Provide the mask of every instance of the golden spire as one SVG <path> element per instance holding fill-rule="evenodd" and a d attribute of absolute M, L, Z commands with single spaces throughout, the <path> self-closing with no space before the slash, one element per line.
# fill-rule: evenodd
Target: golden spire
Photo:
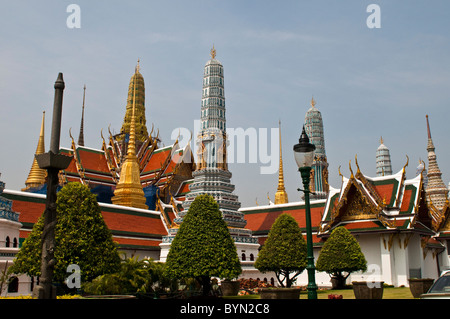
<path fill-rule="evenodd" d="M 27 179 L 25 183 L 26 187 L 21 191 L 25 191 L 31 188 L 38 187 L 45 184 L 46 170 L 40 168 L 35 157 L 34 158 L 33 163 L 31 168 Z M 44 138 L 45 124 L 45 110 L 43 113 L 41 126 L 40 133 L 36 150 L 35 155 L 37 155 L 45 153 L 45 142 Z"/>
<path fill-rule="evenodd" d="M 279 204 L 288 203 L 288 196 L 285 190 L 284 181 L 282 154 L 281 132 L 281 121 L 279 121 L 279 144 L 280 150 L 279 167 L 279 171 L 278 186 L 277 191 L 275 195 L 275 204 Z"/>
<path fill-rule="evenodd" d="M 213 47 L 210 52 L 212 60 L 213 59 L 215 59 L 216 53 L 216 51 L 214 47 L 214 43 L 213 46 Z"/>
<path fill-rule="evenodd" d="M 147 209 L 146 200 L 140 178 L 140 173 L 139 164 L 136 155 L 136 138 L 135 129 L 136 123 L 135 114 L 136 86 L 133 82 L 133 103 L 130 127 L 130 133 L 128 145 L 127 154 L 120 170 L 120 178 L 115 190 L 112 199 L 112 203 L 118 205 Z"/>
<path fill-rule="evenodd" d="M 121 130 L 121 134 L 115 138 L 121 143 L 121 147 L 125 142 L 126 136 L 130 134 L 131 119 L 133 111 L 133 102 L 135 105 L 135 130 L 137 145 L 136 144 L 137 150 L 149 138 L 146 125 L 145 106 L 145 86 L 144 79 L 140 71 L 140 60 L 138 59 L 134 74 L 132 75 L 129 83 L 127 99 L 126 110 Z M 137 92 L 134 92 L 135 88 Z"/>
<path fill-rule="evenodd" d="M 312 96 L 311 102 L 311 106 L 314 107 L 315 107 L 316 103 L 316 102 Z"/>
<path fill-rule="evenodd" d="M 134 84 L 133 93 L 133 101 L 132 112 L 130 128 L 130 133 L 129 140 L 128 144 L 127 157 L 135 157 L 136 155 L 136 143 L 135 128 L 136 124 L 135 111 L 135 101 L 136 91 L 136 87 Z"/>

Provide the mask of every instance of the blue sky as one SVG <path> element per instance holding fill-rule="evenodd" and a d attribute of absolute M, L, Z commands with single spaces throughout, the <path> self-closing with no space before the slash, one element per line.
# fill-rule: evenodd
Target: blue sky
<path fill-rule="evenodd" d="M 426 160 L 427 133 L 425 115 L 428 113 L 438 161 L 446 185 L 450 180 L 448 131 L 450 96 L 450 1 L 360 1 L 205 1 L 13 1 L 0 3 L 0 39 L 2 46 L 0 53 L 1 148 L 0 171 L 7 188 L 18 190 L 23 187 L 31 165 L 39 134 L 42 111 L 46 111 L 46 150 L 49 144 L 54 89 L 53 85 L 59 71 L 63 73 L 65 82 L 61 146 L 70 147 L 69 128 L 76 138 L 79 132 L 83 87 L 86 83 L 85 146 L 101 148 L 100 129 L 119 131 L 125 112 L 128 84 L 138 58 L 146 86 L 146 112 L 148 128 L 153 123 L 159 129 L 165 145 L 172 144 L 171 133 L 181 127 L 194 130 L 194 121 L 199 119 L 203 70 L 213 43 L 224 68 L 228 128 L 276 128 L 281 119 L 285 182 L 290 201 L 298 201 L 301 195 L 296 190 L 301 184 L 291 149 L 297 142 L 312 95 L 323 117 L 326 149 L 329 165 L 331 187 L 340 187 L 339 166 L 344 175 L 349 176 L 348 162 L 358 156 L 359 167 L 367 176 L 375 176 L 375 154 L 381 135 L 390 151 L 394 173 L 401 170 L 408 156 L 407 178 L 414 178 L 419 159 Z M 267 203 L 267 192 L 273 200 L 277 185 L 277 174 L 259 174 L 262 163 L 230 164 L 236 190 L 243 207 Z M 72 3 L 79 4 L 81 11 L 81 28 L 68 29 L 66 7 Z M 377 3 L 381 10 L 381 29 L 367 28 L 367 5 Z"/>

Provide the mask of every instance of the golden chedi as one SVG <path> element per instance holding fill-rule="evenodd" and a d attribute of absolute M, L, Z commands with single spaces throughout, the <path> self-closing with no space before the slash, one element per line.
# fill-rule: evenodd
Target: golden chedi
<path fill-rule="evenodd" d="M 136 122 L 135 110 L 136 100 L 136 78 L 135 76 L 133 86 L 133 104 L 130 124 L 129 139 L 126 157 L 123 162 L 120 169 L 120 178 L 115 190 L 112 199 L 112 203 L 118 205 L 147 209 L 146 200 L 140 178 L 140 169 L 136 154 L 136 134 L 135 130 Z M 138 73 L 138 67 L 135 72 Z"/>

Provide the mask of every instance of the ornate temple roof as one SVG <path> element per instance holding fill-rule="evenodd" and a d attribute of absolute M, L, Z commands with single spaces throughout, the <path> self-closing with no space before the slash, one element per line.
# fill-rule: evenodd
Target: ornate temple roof
<path fill-rule="evenodd" d="M 80 182 L 90 187 L 93 192 L 102 192 L 105 196 L 97 196 L 100 202 L 110 203 L 113 192 L 120 180 L 122 167 L 126 159 L 129 148 L 130 133 L 132 116 L 133 104 L 135 112 L 135 135 L 136 147 L 134 151 L 138 164 L 139 174 L 138 178 L 143 188 L 154 186 L 158 188 L 161 198 L 169 199 L 169 194 L 177 196 L 175 192 L 183 182 L 192 178 L 192 172 L 195 166 L 192 159 L 192 153 L 189 143 L 184 147 L 180 148 L 177 141 L 172 145 L 162 148 L 158 147 L 160 143 L 159 132 L 153 136 L 153 126 L 150 134 L 146 135 L 144 99 L 144 85 L 143 76 L 139 73 L 139 63 L 135 70 L 135 74 L 131 77 L 128 95 L 126 112 L 122 128 L 125 130 L 126 134 L 113 135 L 109 129 L 109 137 L 106 141 L 101 131 L 102 145 L 101 149 L 92 148 L 76 143 L 70 131 L 69 134 L 72 140 L 71 147 L 59 149 L 62 154 L 72 156 L 72 160 L 69 166 L 60 172 L 60 185 L 70 182 Z M 23 189 L 30 192 L 45 192 L 45 175 L 41 176 L 38 181 L 36 172 L 45 174 L 46 170 L 41 170 L 37 165 L 33 165 L 26 183 L 27 188 Z M 43 143 L 44 139 L 44 117 L 36 153 L 45 151 Z M 82 119 L 79 141 L 85 141 L 82 133 L 83 123 Z M 138 135 L 138 130 L 143 133 Z M 130 100 L 130 89 L 132 94 Z"/>
<path fill-rule="evenodd" d="M 242 208 L 238 210 L 243 213 L 247 222 L 246 228 L 252 230 L 253 236 L 258 238 L 259 245 L 263 245 L 267 237 L 272 225 L 278 216 L 284 213 L 289 213 L 297 222 L 302 232 L 306 232 L 306 222 L 305 218 L 306 212 L 306 207 L 304 201 L 292 202 L 284 204 L 274 205 L 264 205 Z M 325 199 L 320 199 L 310 201 L 310 207 L 313 242 L 315 246 L 322 245 L 321 239 L 317 235 L 318 227 L 321 221 L 326 201 Z"/>
<path fill-rule="evenodd" d="M 115 205 L 108 204 L 99 202 L 100 209 L 107 226 L 111 231 L 114 241 L 118 243 L 120 249 L 131 249 L 158 250 L 163 236 L 168 234 L 159 212 Z M 20 238 L 27 238 L 37 220 L 45 209 L 46 203 L 46 196 L 42 194 L 4 190 L 4 197 L 12 201 L 12 209 L 16 211 L 21 212 L 19 220 L 23 225 L 20 231 Z"/>
<path fill-rule="evenodd" d="M 350 164 L 351 178 L 342 177 L 342 183 L 339 189 L 331 188 L 320 227 L 320 234 L 326 234 L 339 225 L 344 225 L 348 228 L 361 232 L 411 230 L 432 234 L 433 230 L 433 217 L 425 201 L 425 191 L 423 185 L 423 178 L 421 174 L 412 179 L 406 179 L 405 167 L 408 165 L 408 161 L 400 172 L 392 175 L 372 178 L 362 174 L 356 160 L 357 171 L 354 175 Z"/>

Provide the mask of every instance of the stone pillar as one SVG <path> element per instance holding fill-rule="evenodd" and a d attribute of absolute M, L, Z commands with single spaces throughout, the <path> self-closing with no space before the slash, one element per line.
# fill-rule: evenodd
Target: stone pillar
<path fill-rule="evenodd" d="M 389 236 L 387 235 L 381 235 L 380 238 L 380 258 L 381 266 L 380 264 L 381 270 L 381 281 L 383 281 L 387 284 L 393 284 L 393 275 L 392 273 L 393 269 L 392 258 L 391 253 L 389 247 Z"/>

